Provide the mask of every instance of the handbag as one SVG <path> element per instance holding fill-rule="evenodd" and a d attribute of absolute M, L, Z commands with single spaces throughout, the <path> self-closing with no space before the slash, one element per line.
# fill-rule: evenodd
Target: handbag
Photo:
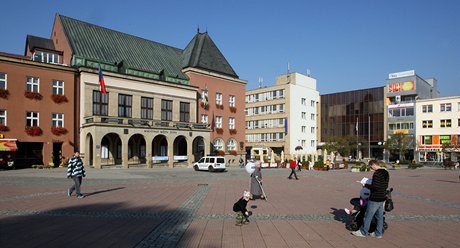
<path fill-rule="evenodd" d="M 394 204 L 392 200 L 393 199 L 387 199 L 385 202 L 384 208 L 386 212 L 389 212 L 393 210 L 394 208 Z"/>

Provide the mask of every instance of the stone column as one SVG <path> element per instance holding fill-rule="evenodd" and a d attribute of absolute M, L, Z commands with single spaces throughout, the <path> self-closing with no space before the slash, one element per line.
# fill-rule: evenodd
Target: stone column
<path fill-rule="evenodd" d="M 191 167 L 193 163 L 194 156 L 193 151 L 193 139 L 190 139 L 186 138 L 187 146 L 187 155 L 188 157 L 187 164 L 188 162 L 187 166 L 188 168 L 192 168 Z"/>
<path fill-rule="evenodd" d="M 152 140 L 149 140 L 148 137 L 145 137 L 146 147 L 146 160 L 147 168 L 151 168 L 153 167 L 152 156 Z"/>
<path fill-rule="evenodd" d="M 169 168 L 173 168 L 174 166 L 174 141 L 171 141 L 171 140 L 167 138 L 168 144 L 168 166 Z"/>
<path fill-rule="evenodd" d="M 128 140 L 126 138 L 122 138 L 121 136 L 122 155 L 122 167 L 127 169 L 128 167 L 129 169 L 128 160 Z"/>

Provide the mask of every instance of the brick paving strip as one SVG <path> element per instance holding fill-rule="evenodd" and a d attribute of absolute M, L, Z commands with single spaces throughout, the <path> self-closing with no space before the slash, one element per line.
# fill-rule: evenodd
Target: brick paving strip
<path fill-rule="evenodd" d="M 156 228 L 149 233 L 136 247 L 140 248 L 143 247 L 175 247 L 179 241 L 182 236 L 185 232 L 192 221 L 196 212 L 201 205 L 209 190 L 208 185 L 203 184 L 198 186 L 197 190 L 183 203 L 179 209 L 179 214 L 175 214 L 167 216 L 165 220 Z"/>

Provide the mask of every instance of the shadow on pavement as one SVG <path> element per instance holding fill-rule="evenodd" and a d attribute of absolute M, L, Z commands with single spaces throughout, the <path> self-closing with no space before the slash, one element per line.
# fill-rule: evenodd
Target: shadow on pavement
<path fill-rule="evenodd" d="M 102 193 L 113 191 L 124 189 L 126 188 L 124 187 L 120 187 L 116 188 L 104 190 L 101 190 L 89 193 L 84 193 L 82 194 L 86 197 L 97 194 Z"/>
<path fill-rule="evenodd" d="M 11 247 L 99 247 L 137 247 L 144 239 L 157 244 L 172 245 L 171 240 L 177 244 L 179 237 L 184 233 L 172 234 L 166 240 L 155 232 L 163 232 L 161 227 L 167 223 L 168 230 L 176 230 L 183 226 L 182 217 L 187 216 L 187 212 L 179 209 L 169 209 L 165 206 L 131 207 L 124 203 L 111 203 L 85 204 L 85 199 L 76 200 L 75 206 L 41 211 L 17 211 L 11 210 L 8 214 L 0 215 L 0 247 L 4 248 Z M 189 230 L 187 235 L 194 235 L 193 230 Z M 151 236 L 158 237 L 152 241 Z M 122 188 L 110 189 L 117 190 Z"/>

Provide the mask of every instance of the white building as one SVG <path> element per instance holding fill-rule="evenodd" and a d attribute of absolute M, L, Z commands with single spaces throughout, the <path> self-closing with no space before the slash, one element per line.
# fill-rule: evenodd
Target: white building
<path fill-rule="evenodd" d="M 460 96 L 455 96 L 451 97 L 446 97 L 430 99 L 416 100 L 416 134 L 417 146 L 416 150 L 417 160 L 422 162 L 431 161 L 442 161 L 445 159 L 455 161 L 460 161 Z"/>
<path fill-rule="evenodd" d="M 312 154 L 316 152 L 317 140 L 317 105 L 319 101 L 319 93 L 316 89 L 316 79 L 299 73 L 290 73 L 277 77 L 276 85 L 247 91 L 246 94 L 246 145 L 248 154 L 252 154 L 251 150 L 258 149 L 267 151 L 272 150 L 279 156 L 283 151 L 287 159 L 291 158 L 299 151 L 303 154 Z"/>

